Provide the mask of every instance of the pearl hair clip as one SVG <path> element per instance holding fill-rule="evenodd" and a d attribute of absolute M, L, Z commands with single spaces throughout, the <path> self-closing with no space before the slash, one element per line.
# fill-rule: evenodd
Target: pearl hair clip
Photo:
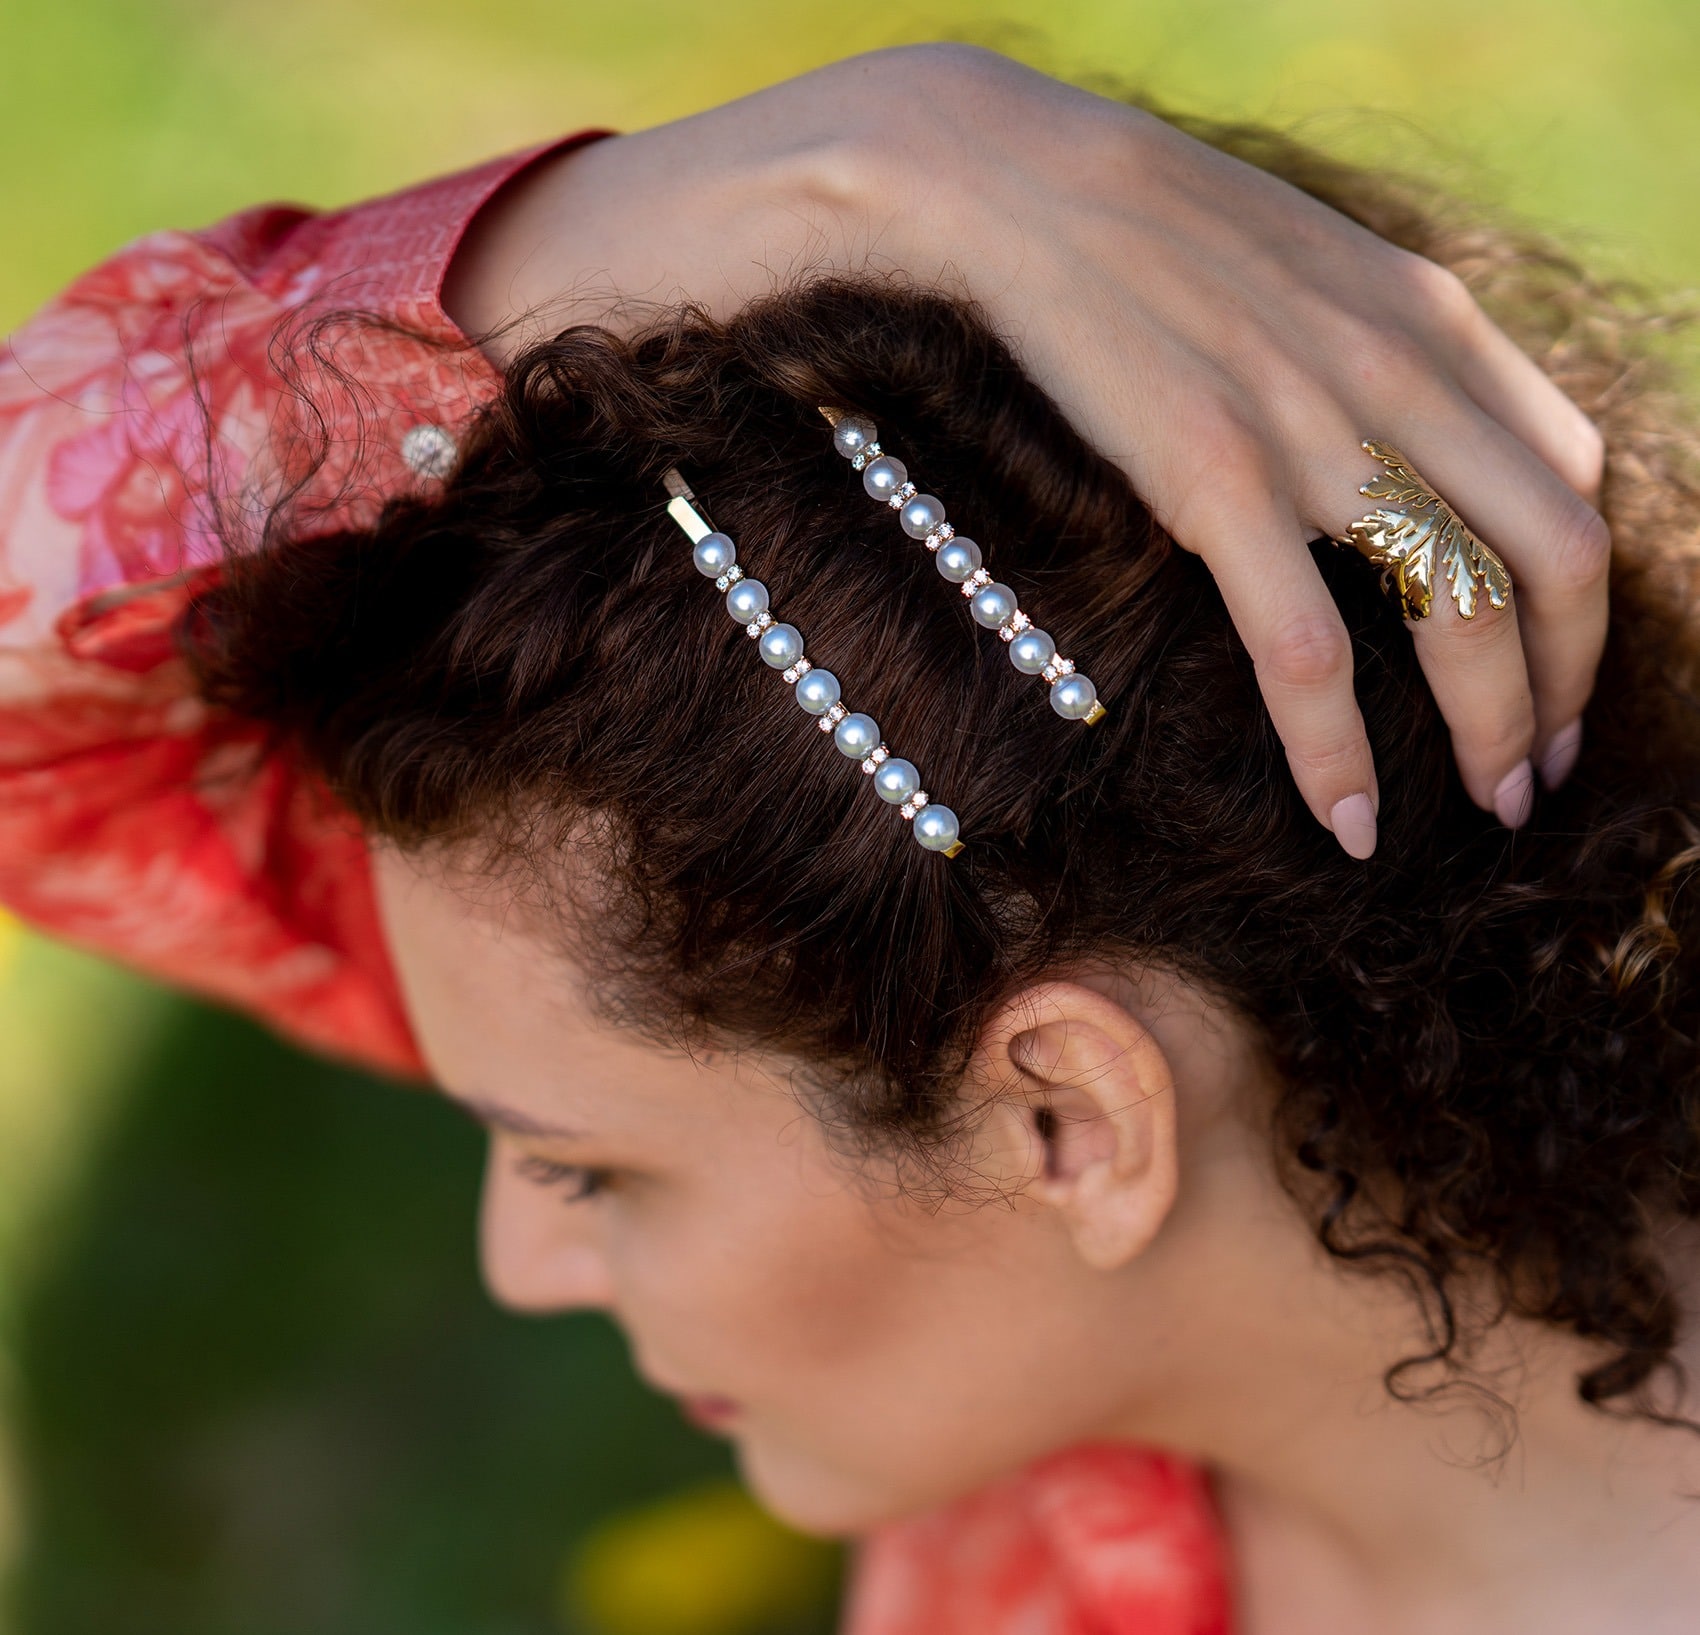
<path fill-rule="evenodd" d="M 693 543 L 693 565 L 724 594 L 726 610 L 757 643 L 760 657 L 790 685 L 802 710 L 814 716 L 842 754 L 858 761 L 881 799 L 898 807 L 899 817 L 911 823 L 914 839 L 923 847 L 953 858 L 963 850 L 958 817 L 947 807 L 932 802 L 913 763 L 890 754 L 872 717 L 848 710 L 842 702 L 840 681 L 832 672 L 814 665 L 805 655 L 803 634 L 793 625 L 776 621 L 770 609 L 769 591 L 761 581 L 748 577 L 737 563 L 735 543 L 727 534 L 714 530 L 697 505 L 695 495 L 676 468 L 665 472 L 663 482 L 670 497 L 666 510 Z"/>
<path fill-rule="evenodd" d="M 882 451 L 874 423 L 865 416 L 822 405 L 819 411 L 832 427 L 834 447 L 860 473 L 866 493 L 897 511 L 904 532 L 934 553 L 937 570 L 945 579 L 959 585 L 975 622 L 996 632 L 1008 646 L 1011 662 L 1020 673 L 1039 676 L 1048 686 L 1050 707 L 1061 717 L 1096 725 L 1107 713 L 1090 678 L 1078 672 L 1073 661 L 1058 654 L 1055 641 L 1019 608 L 1014 591 L 983 568 L 980 547 L 972 540 L 957 534 L 937 497 L 919 492 L 901 461 Z"/>

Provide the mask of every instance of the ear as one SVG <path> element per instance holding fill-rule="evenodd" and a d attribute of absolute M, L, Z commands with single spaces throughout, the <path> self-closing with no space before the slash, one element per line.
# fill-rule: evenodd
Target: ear
<path fill-rule="evenodd" d="M 1019 1169 L 1022 1193 L 1060 1214 L 1082 1261 L 1104 1271 L 1122 1266 L 1146 1249 L 1174 1207 L 1179 1171 L 1174 1083 L 1168 1058 L 1151 1032 L 1118 1000 L 1076 982 L 1048 982 L 1024 990 L 998 1011 L 976 1050 L 987 1081 L 1004 1086 L 991 1117 L 1000 1126 L 995 1145 Z"/>

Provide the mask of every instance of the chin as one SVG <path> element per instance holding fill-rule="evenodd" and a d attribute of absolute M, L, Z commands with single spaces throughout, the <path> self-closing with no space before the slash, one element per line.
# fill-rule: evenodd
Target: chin
<path fill-rule="evenodd" d="M 852 1539 L 931 1506 L 932 1495 L 914 1492 L 900 1481 L 881 1482 L 863 1473 L 853 1473 L 786 1448 L 779 1448 L 751 1439 L 739 1443 L 737 1456 L 740 1472 L 747 1487 L 766 1510 L 795 1531 L 821 1538 Z"/>

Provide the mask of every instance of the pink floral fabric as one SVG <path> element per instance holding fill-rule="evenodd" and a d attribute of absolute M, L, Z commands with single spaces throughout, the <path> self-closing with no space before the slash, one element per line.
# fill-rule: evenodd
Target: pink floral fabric
<path fill-rule="evenodd" d="M 264 205 L 199 232 L 153 233 L 72 283 L 0 349 L 0 904 L 52 934 L 254 1014 L 305 1045 L 404 1076 L 424 1073 L 382 940 L 359 828 L 309 770 L 265 751 L 257 728 L 202 704 L 175 652 L 172 630 L 197 585 L 221 570 L 221 533 L 242 542 L 297 472 L 304 396 L 325 419 L 331 454 L 308 491 L 304 527 L 357 525 L 402 486 L 426 481 L 404 459 L 406 433 L 423 424 L 454 431 L 500 384 L 444 313 L 438 296 L 449 259 L 476 211 L 513 175 L 590 131 L 332 214 Z M 1183 1464 L 1136 1448 L 1088 1448 L 1060 1455 L 951 1508 L 878 1535 L 864 1550 L 846 1635 L 1225 1635 L 1228 1614 L 1219 1533 L 1202 1477 Z M 335 368 L 291 374 L 292 342 L 312 333 Z M 343 309 L 373 311 L 410 332 L 334 321 Z"/>
<path fill-rule="evenodd" d="M 479 206 L 555 142 L 332 215 L 275 205 L 247 211 L 200 233 L 160 232 L 137 241 L 79 279 L 11 337 L 0 357 L 0 903 L 53 934 L 257 1014 L 305 1044 L 407 1075 L 422 1071 L 381 941 L 360 834 L 310 774 L 262 754 L 256 729 L 203 708 L 173 650 L 171 631 L 193 586 L 220 563 L 217 506 L 239 537 L 292 473 L 299 400 L 273 351 L 273 340 L 340 309 L 372 309 L 415 333 L 331 323 L 322 337 L 327 357 L 359 381 L 359 390 L 326 393 L 332 454 L 317 482 L 319 527 L 355 522 L 415 476 L 402 456 L 402 437 L 416 424 L 458 425 L 497 385 L 494 370 L 443 314 L 438 295 L 450 254 Z"/>
<path fill-rule="evenodd" d="M 1227 1635 L 1231 1625 L 1220 1527 L 1201 1472 L 1181 1461 L 1130 1445 L 1082 1447 L 1053 1456 L 948 1508 L 878 1534 L 862 1549 L 844 1635 Z"/>

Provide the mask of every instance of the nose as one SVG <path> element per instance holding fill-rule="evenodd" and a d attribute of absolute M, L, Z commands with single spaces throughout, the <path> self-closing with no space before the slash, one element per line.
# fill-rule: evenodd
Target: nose
<path fill-rule="evenodd" d="M 613 1308 L 612 1289 L 591 1205 L 566 1203 L 559 1193 L 533 1183 L 516 1172 L 516 1154 L 507 1138 L 493 1133 L 488 1146 L 479 1221 L 480 1259 L 483 1282 L 492 1299 L 509 1309 L 530 1314 Z"/>

